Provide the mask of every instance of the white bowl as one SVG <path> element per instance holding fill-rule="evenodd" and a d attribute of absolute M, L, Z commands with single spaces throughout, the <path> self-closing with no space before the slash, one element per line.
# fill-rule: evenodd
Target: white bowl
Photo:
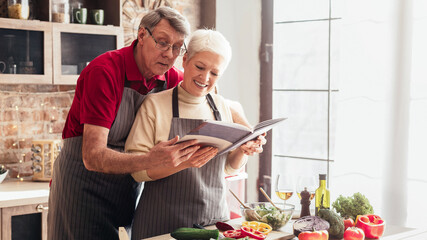
<path fill-rule="evenodd" d="M 7 171 L 2 174 L 0 174 L 0 183 L 2 183 L 4 179 L 5 179 L 8 174 L 9 170 L 5 170 Z"/>

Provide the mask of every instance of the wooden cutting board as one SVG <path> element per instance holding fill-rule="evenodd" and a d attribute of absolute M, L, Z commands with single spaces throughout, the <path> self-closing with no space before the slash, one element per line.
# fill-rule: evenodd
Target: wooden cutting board
<path fill-rule="evenodd" d="M 295 236 L 291 233 L 284 231 L 273 231 L 268 234 L 266 240 L 286 240 L 293 239 Z M 241 223 L 245 220 L 238 218 L 240 219 L 234 219 L 227 222 L 229 224 L 235 228 L 235 229 L 239 229 L 241 227 Z M 157 237 L 148 238 L 146 239 L 153 240 L 171 240 L 175 239 L 171 237 L 170 234 L 163 234 L 165 235 L 155 236 Z M 205 228 L 208 229 L 216 229 L 216 227 L 214 226 L 209 226 Z M 283 228 L 286 229 L 286 228 L 287 227 Z"/>

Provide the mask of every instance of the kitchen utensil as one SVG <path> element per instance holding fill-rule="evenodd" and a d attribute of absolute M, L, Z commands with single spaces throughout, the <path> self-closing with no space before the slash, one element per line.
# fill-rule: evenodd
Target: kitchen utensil
<path fill-rule="evenodd" d="M 267 199 L 274 207 L 280 211 L 282 211 L 282 209 L 276 206 L 267 194 L 263 189 L 264 188 L 260 187 L 260 190 Z"/>
<path fill-rule="evenodd" d="M 232 194 L 238 201 L 246 211 L 246 214 L 252 218 L 258 220 L 261 218 L 257 212 L 253 209 L 252 209 L 244 204 L 230 188 L 229 190 Z"/>
<path fill-rule="evenodd" d="M 30 61 L 30 32 L 28 31 L 26 31 L 26 37 L 27 35 L 26 42 L 26 61 L 21 61 L 19 64 L 19 73 L 24 74 L 32 74 L 36 73 L 36 70 L 34 66 L 33 65 L 33 61 Z"/>

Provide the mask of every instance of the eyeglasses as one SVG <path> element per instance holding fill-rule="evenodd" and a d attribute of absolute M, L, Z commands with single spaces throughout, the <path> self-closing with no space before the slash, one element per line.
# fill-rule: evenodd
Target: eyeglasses
<path fill-rule="evenodd" d="M 152 34 L 150 30 L 146 27 L 145 28 L 148 32 L 156 44 L 156 45 L 154 46 L 162 51 L 168 51 L 171 47 L 172 49 L 173 56 L 184 55 L 187 50 L 186 47 L 185 42 L 183 46 L 184 47 L 180 47 L 174 46 L 166 42 L 161 41 L 157 41 Z"/>

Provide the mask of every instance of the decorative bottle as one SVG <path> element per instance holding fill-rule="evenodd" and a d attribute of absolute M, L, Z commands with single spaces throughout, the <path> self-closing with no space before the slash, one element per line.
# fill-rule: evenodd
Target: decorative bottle
<path fill-rule="evenodd" d="M 315 214 L 317 217 L 319 209 L 329 209 L 330 207 L 330 192 L 326 187 L 326 174 L 319 174 L 319 187 L 315 192 Z"/>

